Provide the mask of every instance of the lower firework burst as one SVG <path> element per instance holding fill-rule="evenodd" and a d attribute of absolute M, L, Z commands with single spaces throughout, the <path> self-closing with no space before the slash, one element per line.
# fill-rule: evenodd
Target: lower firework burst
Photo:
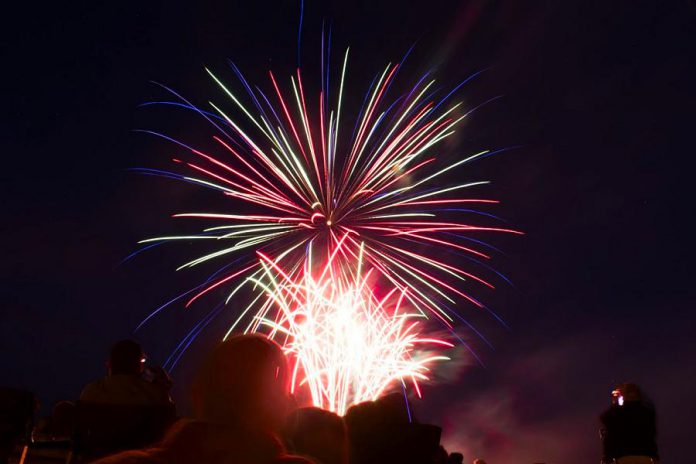
<path fill-rule="evenodd" d="M 293 392 L 303 387 L 309 391 L 313 405 L 343 415 L 349 406 L 365 401 L 375 400 L 395 382 L 410 381 L 420 397 L 419 381 L 427 380 L 430 366 L 433 362 L 450 359 L 445 356 L 430 353 L 425 350 L 453 346 L 444 340 L 423 337 L 418 331 L 423 315 L 406 312 L 403 306 L 406 292 L 393 288 L 382 297 L 378 297 L 368 283 L 373 270 L 362 273 L 362 246 L 354 273 L 336 271 L 333 262 L 334 254 L 316 271 L 312 272 L 311 255 L 305 264 L 300 280 L 295 280 L 280 268 L 274 260 L 262 254 L 260 264 L 264 268 L 263 278 L 253 280 L 266 291 L 266 300 L 251 330 L 268 332 L 268 336 L 281 342 L 293 365 L 292 386 Z"/>

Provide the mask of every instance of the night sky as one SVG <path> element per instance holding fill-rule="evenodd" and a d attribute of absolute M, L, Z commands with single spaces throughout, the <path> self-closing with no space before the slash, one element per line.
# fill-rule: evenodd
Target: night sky
<path fill-rule="evenodd" d="M 598 417 L 614 384 L 631 379 L 644 387 L 658 408 L 661 452 L 664 462 L 688 462 L 696 439 L 694 312 L 694 172 L 696 4 L 692 1 L 578 1 L 512 2 L 432 0 L 418 3 L 361 0 L 350 2 L 306 2 L 302 39 L 302 62 L 306 74 L 317 69 L 322 21 L 332 24 L 335 63 L 344 47 L 351 45 L 350 86 L 357 101 L 373 75 L 417 43 L 400 77 L 405 86 L 433 67 L 441 84 L 451 87 L 477 70 L 488 70 L 458 94 L 469 107 L 499 95 L 504 97 L 476 112 L 457 134 L 447 156 L 459 156 L 487 148 L 520 147 L 458 171 L 463 180 L 493 180 L 486 193 L 503 201 L 491 211 L 527 234 L 521 237 L 487 237 L 500 250 L 491 263 L 513 283 L 498 279 L 496 292 L 473 292 L 504 318 L 509 330 L 485 314 L 463 305 L 462 312 L 485 334 L 493 348 L 463 329 L 485 366 L 479 365 L 461 349 L 414 406 L 420 418 L 443 425 L 445 446 L 463 451 L 466 461 L 480 456 L 490 463 L 585 463 L 599 460 Z M 138 105 L 167 97 L 152 81 L 165 83 L 201 105 L 226 98 L 203 71 L 206 65 L 233 83 L 230 58 L 254 81 L 265 84 L 268 68 L 284 78 L 296 68 L 299 1 L 272 2 L 56 2 L 4 9 L 2 161 L 2 300 L 0 304 L 0 383 L 35 390 L 46 409 L 57 399 L 76 398 L 83 384 L 101 375 L 110 343 L 131 335 L 139 321 L 163 302 L 198 283 L 206 272 L 173 272 L 198 251 L 190 246 L 163 246 L 121 264 L 143 238 L 184 230 L 169 215 L 183 210 L 234 207 L 197 188 L 129 171 L 135 167 L 167 168 L 175 147 L 135 129 L 154 129 L 194 142 L 207 143 L 213 132 L 190 113 Z M 154 363 L 161 363 L 215 301 L 186 310 L 176 305 L 136 334 Z M 185 409 L 188 382 L 199 359 L 219 337 L 234 314 L 232 308 L 209 326 L 174 368 L 175 396 Z"/>

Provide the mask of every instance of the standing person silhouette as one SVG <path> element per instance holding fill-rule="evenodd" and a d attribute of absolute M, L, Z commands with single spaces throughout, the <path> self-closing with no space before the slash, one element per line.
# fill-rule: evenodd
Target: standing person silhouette
<path fill-rule="evenodd" d="M 656 416 L 654 408 L 646 399 L 637 385 L 630 383 L 625 383 L 616 387 L 612 392 L 612 404 L 600 417 L 601 426 L 600 433 L 603 449 L 602 464 L 614 463 L 619 464 L 648 464 L 657 463 L 659 458 L 656 440 Z"/>

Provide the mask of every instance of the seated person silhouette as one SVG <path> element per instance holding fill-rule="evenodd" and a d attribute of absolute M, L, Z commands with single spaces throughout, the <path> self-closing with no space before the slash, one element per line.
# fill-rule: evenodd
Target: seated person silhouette
<path fill-rule="evenodd" d="M 302 458 L 287 455 L 276 434 L 281 430 L 290 406 L 289 379 L 287 364 L 281 349 L 277 344 L 260 335 L 242 335 L 230 338 L 216 347 L 201 365 L 194 381 L 191 394 L 194 419 L 181 419 L 171 427 L 162 441 L 155 446 L 141 450 L 123 452 L 98 460 L 98 464 L 158 464 L 162 463 L 251 464 L 307 464 L 312 462 Z"/>
<path fill-rule="evenodd" d="M 291 451 L 302 456 L 306 456 L 320 464 L 348 464 L 348 441 L 345 423 L 342 418 L 334 413 L 314 407 L 308 407 L 295 410 L 288 417 L 283 432 L 283 437 Z"/>
<path fill-rule="evenodd" d="M 158 368 L 144 370 L 145 356 L 141 347 L 137 342 L 130 340 L 123 340 L 116 343 L 112 348 L 107 363 L 108 375 L 104 378 L 88 384 L 83 390 L 80 396 L 81 401 L 91 403 L 141 405 L 159 405 L 171 403 L 169 392 L 171 385 L 171 381 L 164 371 Z"/>
<path fill-rule="evenodd" d="M 600 416 L 601 426 L 600 433 L 603 449 L 602 463 L 635 464 L 648 464 L 655 463 L 659 460 L 656 439 L 656 415 L 653 407 L 644 396 L 636 384 L 626 383 L 615 388 L 612 392 L 612 405 Z"/>

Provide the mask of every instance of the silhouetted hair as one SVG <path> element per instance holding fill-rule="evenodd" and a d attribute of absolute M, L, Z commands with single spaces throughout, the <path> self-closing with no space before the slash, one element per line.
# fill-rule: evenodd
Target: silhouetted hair
<path fill-rule="evenodd" d="M 615 388 L 620 391 L 623 396 L 625 401 L 643 401 L 643 394 L 640 388 L 636 384 L 632 383 L 623 383 Z"/>
<path fill-rule="evenodd" d="M 218 345 L 201 365 L 194 381 L 192 391 L 193 406 L 197 417 L 209 422 L 233 424 L 242 426 L 272 428 L 281 426 L 288 404 L 289 390 L 287 362 L 281 348 L 274 342 L 261 335 L 242 335 L 232 337 Z"/>
<path fill-rule="evenodd" d="M 141 372 L 142 362 L 144 355 L 142 348 L 138 343 L 132 340 L 122 340 L 113 345 L 110 353 L 109 364 L 112 374 L 138 374 Z"/>
<path fill-rule="evenodd" d="M 391 394 L 372 402 L 361 403 L 350 407 L 344 419 L 347 426 L 349 441 L 349 460 L 351 464 L 368 464 L 390 462 L 405 464 L 431 462 L 439 450 L 440 428 L 435 426 L 410 422 L 403 395 Z"/>

